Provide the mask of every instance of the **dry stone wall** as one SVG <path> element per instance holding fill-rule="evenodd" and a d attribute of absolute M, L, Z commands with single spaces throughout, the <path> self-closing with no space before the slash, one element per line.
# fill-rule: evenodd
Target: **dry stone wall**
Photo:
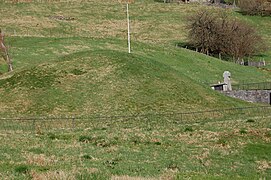
<path fill-rule="evenodd" d="M 222 91 L 220 92 L 228 96 L 244 100 L 245 101 L 257 103 L 265 103 L 270 104 L 270 98 L 271 90 L 235 90 L 231 91 Z"/>

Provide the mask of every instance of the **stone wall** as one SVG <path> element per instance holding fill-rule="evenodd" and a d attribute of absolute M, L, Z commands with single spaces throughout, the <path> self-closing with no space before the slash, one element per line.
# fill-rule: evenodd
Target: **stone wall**
<path fill-rule="evenodd" d="M 258 67 L 262 67 L 266 66 L 266 64 L 265 60 L 257 61 L 252 61 L 250 60 L 246 61 L 242 60 L 238 60 L 234 62 L 240 65 L 249 66 Z"/>
<path fill-rule="evenodd" d="M 250 102 L 261 103 L 265 103 L 270 104 L 270 96 L 271 90 L 234 90 L 232 91 L 220 91 L 224 94 L 228 96 L 244 100 Z"/>

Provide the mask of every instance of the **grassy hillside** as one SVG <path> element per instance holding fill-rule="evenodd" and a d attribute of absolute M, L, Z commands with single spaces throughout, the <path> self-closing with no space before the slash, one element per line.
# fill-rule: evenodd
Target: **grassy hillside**
<path fill-rule="evenodd" d="M 165 4 L 151 1 L 138 1 L 130 6 L 132 34 L 132 55 L 126 53 L 126 27 L 125 6 L 113 1 L 104 1 L 100 2 L 92 1 L 81 3 L 71 2 L 39 3 L 6 3 L 2 4 L 0 22 L 7 35 L 7 43 L 10 47 L 10 52 L 14 61 L 15 72 L 11 74 L 5 72 L 5 65 L 2 61 L 1 70 L 2 74 L 0 82 L 1 86 L 1 100 L 0 104 L 2 113 L 25 114 L 39 115 L 44 114 L 88 114 L 97 113 L 116 114 L 137 113 L 155 111 L 181 111 L 205 109 L 219 107 L 245 106 L 249 104 L 228 98 L 210 90 L 207 83 L 222 81 L 222 73 L 226 70 L 232 71 L 232 78 L 234 83 L 249 81 L 253 82 L 266 81 L 270 79 L 270 72 L 254 68 L 243 67 L 230 63 L 224 62 L 187 50 L 175 47 L 176 43 L 185 41 L 184 20 L 186 15 L 198 9 L 198 5 Z M 270 38 L 270 32 L 266 30 L 261 30 L 266 35 L 266 39 Z M 266 18 L 258 22 L 265 23 L 270 19 Z M 256 20 L 251 18 L 252 23 Z M 266 54 L 267 60 L 270 55 Z"/>
<path fill-rule="evenodd" d="M 164 4 L 154 0 L 138 0 L 130 6 L 132 33 L 132 54 L 127 54 L 125 6 L 115 1 L 105 0 L 101 1 L 95 0 L 83 1 L 71 0 L 67 2 L 0 3 L 0 26 L 7 34 L 7 40 L 14 63 L 15 70 L 11 73 L 6 72 L 6 65 L 2 59 L 0 67 L 0 114 L 2 119 L 8 116 L 60 116 L 123 115 L 141 113 L 151 113 L 148 118 L 122 119 L 78 119 L 74 122 L 58 120 L 52 121 L 32 120 L 21 121 L 0 120 L 0 179 L 112 179 L 116 180 L 179 179 L 266 179 L 271 176 L 270 143 L 271 139 L 269 111 L 267 107 L 259 116 L 257 108 L 255 112 L 249 109 L 247 114 L 242 110 L 238 117 L 231 115 L 231 120 L 213 122 L 211 119 L 187 124 L 182 123 L 179 116 L 168 118 L 153 115 L 153 113 L 172 112 L 183 112 L 234 107 L 253 106 L 257 105 L 226 97 L 210 89 L 209 84 L 223 80 L 222 75 L 225 70 L 232 72 L 232 83 L 271 81 L 271 72 L 267 69 L 245 67 L 206 56 L 189 50 L 176 47 L 177 43 L 186 42 L 186 33 L 184 29 L 184 20 L 186 15 L 198 10 L 199 5 Z M 271 38 L 271 28 L 270 17 L 263 18 L 243 16 L 233 11 L 232 14 L 256 26 L 269 43 Z M 261 55 L 271 62 L 271 51 Z M 221 117 L 222 111 L 211 115 Z"/>
<path fill-rule="evenodd" d="M 13 37 L 9 40 L 13 43 L 13 51 L 16 71 L 12 74 L 7 73 L 2 75 L 1 83 L 1 112 L 5 113 L 37 115 L 48 114 L 94 114 L 98 113 L 105 114 L 121 114 L 154 112 L 199 110 L 219 107 L 247 106 L 248 104 L 240 101 L 225 97 L 211 90 L 205 82 L 215 82 L 222 79 L 222 74 L 226 69 L 231 71 L 234 82 L 240 82 L 248 78 L 252 81 L 259 81 L 269 79 L 268 73 L 263 72 L 255 68 L 241 67 L 231 63 L 219 61 L 215 59 L 183 49 L 175 48 L 167 48 L 138 42 L 133 44 L 133 54 L 127 54 L 124 40 L 85 38 L 76 37 L 72 38 L 59 38 L 29 37 L 17 38 Z"/>
<path fill-rule="evenodd" d="M 1 10 L 1 17 L 0 21 L 3 28 L 12 35 L 45 37 L 52 36 L 84 36 L 100 38 L 111 38 L 124 39 L 126 36 L 126 6 L 115 1 L 106 0 L 99 2 L 94 0 L 79 3 L 72 0 L 67 2 L 41 3 L 20 3 L 16 4 L 10 3 L 3 3 Z M 186 39 L 185 24 L 185 18 L 203 6 L 193 4 L 161 3 L 155 0 L 138 0 L 130 6 L 130 11 L 132 31 L 132 36 L 134 41 L 153 43 L 168 46 L 176 42 L 181 42 Z M 230 9 L 228 11 L 242 19 L 247 21 L 253 25 L 257 26 L 260 33 L 264 36 L 269 43 L 271 37 L 270 28 L 270 17 L 244 16 Z M 62 16 L 65 18 L 58 18 Z"/>

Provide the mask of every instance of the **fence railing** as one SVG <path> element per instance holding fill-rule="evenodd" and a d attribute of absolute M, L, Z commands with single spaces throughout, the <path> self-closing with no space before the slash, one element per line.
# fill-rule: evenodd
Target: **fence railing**
<path fill-rule="evenodd" d="M 271 82 L 261 82 L 257 83 L 247 83 L 232 85 L 233 90 L 271 90 Z"/>
<path fill-rule="evenodd" d="M 225 121 L 230 120 L 245 119 L 255 117 L 267 117 L 271 116 L 271 106 L 262 106 L 258 107 L 244 107 L 240 108 L 220 109 L 205 111 L 192 112 L 180 113 L 176 112 L 166 113 L 139 114 L 124 116 L 100 116 L 74 117 L 76 116 L 68 117 L 47 117 L 17 118 L 10 117 L 8 118 L 0 118 L 0 132 L 8 132 L 12 131 L 21 132 L 34 132 L 74 130 L 80 130 L 90 128 L 100 127 L 104 125 L 108 125 L 111 126 L 115 125 L 120 126 L 131 127 L 142 126 L 152 126 L 150 127 L 167 125 L 170 123 L 174 125 L 180 125 L 198 123 L 205 123 L 217 121 Z"/>

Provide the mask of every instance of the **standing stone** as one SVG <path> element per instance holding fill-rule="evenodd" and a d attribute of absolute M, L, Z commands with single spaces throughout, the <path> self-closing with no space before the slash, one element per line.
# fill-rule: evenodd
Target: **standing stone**
<path fill-rule="evenodd" d="M 231 80 L 230 81 L 231 73 L 229 71 L 225 71 L 223 74 L 224 81 L 225 85 L 223 87 L 223 91 L 232 91 Z"/>

